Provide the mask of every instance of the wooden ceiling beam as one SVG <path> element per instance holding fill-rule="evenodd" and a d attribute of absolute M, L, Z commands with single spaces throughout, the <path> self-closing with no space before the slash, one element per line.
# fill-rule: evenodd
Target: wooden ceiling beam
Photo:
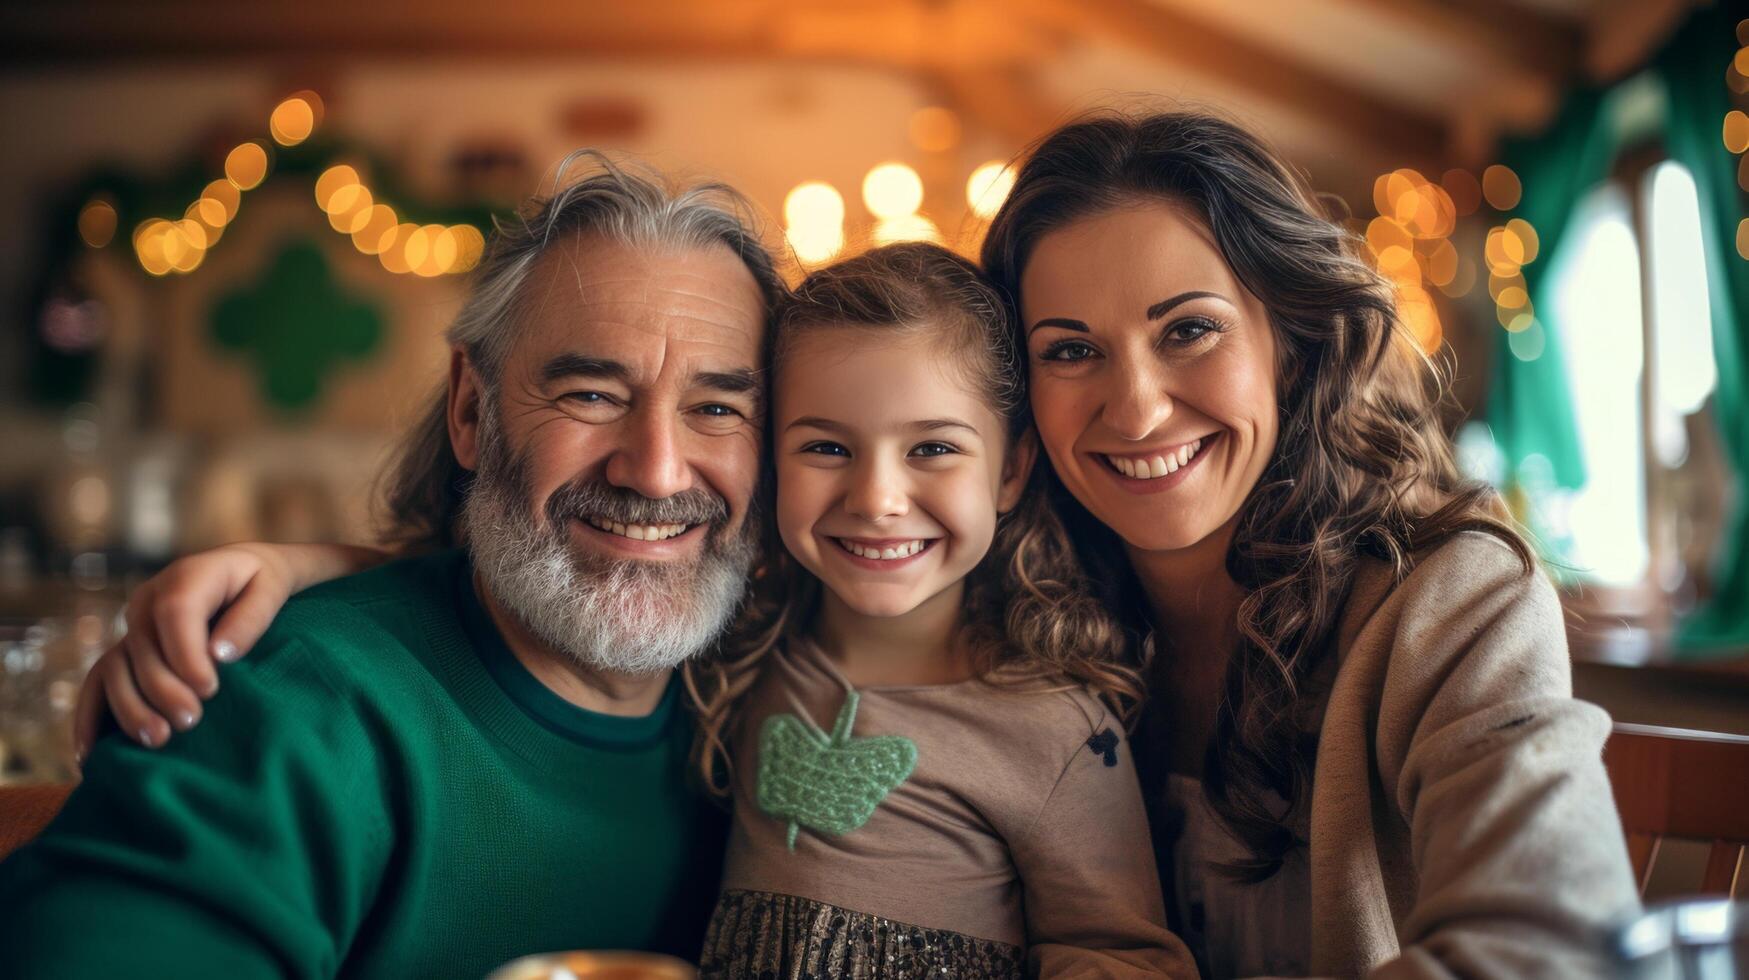
<path fill-rule="evenodd" d="M 770 58 L 820 59 L 914 69 L 951 63 L 975 68 L 1047 57 L 1054 53 L 1048 41 L 986 3 L 778 0 L 720 4 L 695 0 L 648 0 L 638 4 L 580 5 L 549 0 L 486 9 L 463 0 L 385 0 L 342 7 L 324 4 L 215 4 L 207 0 L 157 0 L 147 5 L 101 0 L 84 4 L 0 5 L 0 56 L 11 65 L 104 61 L 369 56 L 576 56 Z"/>
<path fill-rule="evenodd" d="M 1183 68 L 1332 126 L 1332 140 L 1362 140 L 1372 153 L 1401 160 L 1401 165 L 1428 166 L 1442 156 L 1447 136 L 1445 121 L 1312 70 L 1286 62 L 1280 54 L 1222 32 L 1145 0 L 1012 0 L 1014 7 L 1042 23 L 1102 42 L 1124 45 L 1158 58 L 1164 66 Z"/>
<path fill-rule="evenodd" d="M 1462 4 L 1440 0 L 1339 0 L 1371 17 L 1394 25 L 1431 43 L 1450 48 L 1465 60 L 1490 71 L 1508 74 L 1550 88 L 1561 88 L 1582 69 L 1585 41 L 1582 25 L 1557 19 L 1508 0 L 1463 0 Z"/>

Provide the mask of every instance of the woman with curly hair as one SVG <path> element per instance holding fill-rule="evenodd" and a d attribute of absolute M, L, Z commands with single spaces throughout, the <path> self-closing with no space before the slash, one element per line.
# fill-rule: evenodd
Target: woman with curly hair
<path fill-rule="evenodd" d="M 1150 706 L 1135 739 L 1170 916 L 1209 975 L 1578 976 L 1599 974 L 1597 931 L 1635 911 L 1638 900 L 1600 752 L 1610 724 L 1602 710 L 1573 699 L 1561 610 L 1554 590 L 1491 490 L 1461 479 L 1439 419 L 1444 381 L 1400 323 L 1390 285 L 1360 259 L 1356 237 L 1326 215 L 1299 177 L 1253 134 L 1203 113 L 1086 119 L 1050 134 L 1027 157 L 983 247 L 984 268 L 1016 304 L 1017 342 L 1028 355 L 1032 418 L 1049 463 L 1045 477 L 1090 577 L 1151 659 Z"/>

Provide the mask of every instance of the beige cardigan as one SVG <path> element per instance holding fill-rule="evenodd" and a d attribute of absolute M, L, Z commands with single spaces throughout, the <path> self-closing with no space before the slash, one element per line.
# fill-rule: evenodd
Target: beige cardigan
<path fill-rule="evenodd" d="M 1338 667 L 1323 715 L 1310 812 L 1312 966 L 1319 975 L 1395 978 L 1599 976 L 1604 969 L 1595 954 L 1597 936 L 1640 908 L 1622 833 L 1600 755 L 1610 722 L 1601 708 L 1573 699 L 1562 611 L 1553 588 L 1541 573 L 1524 574 L 1515 555 L 1493 535 L 1462 533 L 1423 557 L 1401 583 L 1379 562 L 1360 573 L 1338 629 Z"/>

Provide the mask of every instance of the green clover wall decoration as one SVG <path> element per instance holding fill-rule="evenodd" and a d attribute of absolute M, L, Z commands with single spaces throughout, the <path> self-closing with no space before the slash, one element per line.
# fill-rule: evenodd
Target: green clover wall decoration
<path fill-rule="evenodd" d="M 343 361 L 363 360 L 376 349 L 383 332 L 381 318 L 374 305 L 342 293 L 318 247 L 306 240 L 286 244 L 260 281 L 221 300 L 214 309 L 210 334 L 221 347 L 247 355 L 258 377 L 263 397 L 269 403 L 286 411 L 306 408 L 319 396 L 325 377 Z"/>
<path fill-rule="evenodd" d="M 799 825 L 829 835 L 843 835 L 863 826 L 886 796 L 912 774 L 918 757 L 915 742 L 899 736 L 851 737 L 859 699 L 858 693 L 849 690 L 829 736 L 810 720 L 789 713 L 768 717 L 761 730 L 757 801 L 763 812 L 788 823 L 787 845 L 793 851 Z"/>

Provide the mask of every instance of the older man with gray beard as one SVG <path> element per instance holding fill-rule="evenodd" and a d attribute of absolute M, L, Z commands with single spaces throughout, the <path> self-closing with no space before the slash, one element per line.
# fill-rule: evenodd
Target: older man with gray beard
<path fill-rule="evenodd" d="M 518 954 L 558 948 L 643 948 L 693 955 L 717 882 L 721 825 L 685 781 L 691 730 L 674 667 L 709 646 L 734 612 L 754 557 L 766 317 L 782 288 L 730 191 L 713 185 L 676 194 L 597 157 L 594 175 L 562 186 L 497 235 L 454 326 L 448 383 L 407 445 L 391 483 L 391 510 L 414 556 L 297 595 L 205 706 L 205 720 L 153 754 L 122 738 L 100 739 L 84 763 L 84 779 L 53 826 L 0 867 L 0 954 L 7 976 L 479 976 Z M 180 647 L 167 624 L 129 639 L 136 652 Z M 150 657 L 115 655 L 107 660 L 151 690 Z"/>

